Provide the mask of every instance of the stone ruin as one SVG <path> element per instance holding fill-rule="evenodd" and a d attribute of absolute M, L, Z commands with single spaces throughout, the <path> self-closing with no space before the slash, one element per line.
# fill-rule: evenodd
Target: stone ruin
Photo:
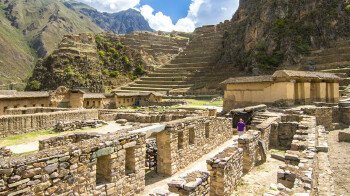
<path fill-rule="evenodd" d="M 10 151 L 5 148 L 0 148 L 0 195 L 122 195 L 143 195 L 152 177 L 149 173 L 165 176 L 172 176 L 183 172 L 187 167 L 224 143 L 233 139 L 232 119 L 225 117 L 217 117 L 209 111 L 186 111 L 152 112 L 118 112 L 114 110 L 85 110 L 83 111 L 63 111 L 68 115 L 79 115 L 75 118 L 85 118 L 79 113 L 86 112 L 93 117 L 110 121 L 122 119 L 133 122 L 139 121 L 148 125 L 125 128 L 117 132 L 105 134 L 89 133 L 76 133 L 40 140 L 38 152 L 16 156 L 12 156 Z M 279 110 L 270 113 L 266 107 L 255 110 L 251 116 L 248 130 L 243 136 L 236 138 L 232 145 L 225 148 L 220 152 L 206 160 L 207 169 L 203 171 L 192 171 L 185 173 L 180 177 L 167 182 L 168 190 L 154 193 L 146 193 L 152 195 L 168 195 L 172 193 L 183 195 L 230 195 L 239 187 L 239 183 L 244 175 L 249 174 L 256 167 L 265 163 L 270 149 L 285 150 L 285 154 L 280 156 L 281 163 L 277 174 L 278 194 L 283 195 L 301 194 L 310 195 L 326 194 L 331 195 L 334 191 L 334 180 L 330 172 L 329 150 L 327 137 L 328 132 L 339 126 L 345 126 L 350 124 L 346 114 L 347 108 L 325 106 L 308 108 Z M 339 141 L 349 142 L 349 130 L 339 132 Z M 34 114 L 41 116 L 59 115 L 53 112 Z M 149 123 L 156 123 L 156 128 L 149 128 Z M 21 115 L 15 118 L 11 116 L 8 118 L 21 119 Z M 24 113 L 24 119 L 29 117 Z"/>

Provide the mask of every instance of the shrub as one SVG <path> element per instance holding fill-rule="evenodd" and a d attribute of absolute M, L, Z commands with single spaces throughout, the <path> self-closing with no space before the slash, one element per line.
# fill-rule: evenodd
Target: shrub
<path fill-rule="evenodd" d="M 64 74 L 67 76 L 74 76 L 75 73 L 74 72 L 72 67 L 71 66 L 67 66 L 64 70 Z"/>
<path fill-rule="evenodd" d="M 103 69 L 102 72 L 103 75 L 109 75 L 109 70 L 107 69 Z"/>
<path fill-rule="evenodd" d="M 105 56 L 105 52 L 103 51 L 99 51 L 99 56 L 102 58 L 106 57 Z"/>
<path fill-rule="evenodd" d="M 138 64 L 135 69 L 134 71 L 134 75 L 137 76 L 141 76 L 145 74 L 146 72 L 143 65 L 142 64 Z"/>
<path fill-rule="evenodd" d="M 124 47 L 124 45 L 120 42 L 119 41 L 116 45 L 116 48 L 119 49 L 123 49 Z"/>
<path fill-rule="evenodd" d="M 41 87 L 41 82 L 37 80 L 34 80 L 29 83 L 29 88 L 30 90 L 39 91 Z"/>
<path fill-rule="evenodd" d="M 115 78 L 118 76 L 119 76 L 120 72 L 119 74 L 119 71 L 115 70 L 114 71 L 110 71 L 109 74 L 110 77 Z"/>
<path fill-rule="evenodd" d="M 345 6 L 345 10 L 349 12 L 350 12 L 350 4 L 348 4 Z"/>

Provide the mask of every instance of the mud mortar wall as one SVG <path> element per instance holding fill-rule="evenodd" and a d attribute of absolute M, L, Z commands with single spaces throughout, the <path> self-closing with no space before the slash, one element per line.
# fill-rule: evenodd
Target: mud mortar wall
<path fill-rule="evenodd" d="M 157 134 L 158 156 L 158 172 L 164 174 L 171 175 L 184 168 L 212 150 L 226 141 L 232 138 L 232 129 L 230 120 L 225 118 L 205 117 L 191 117 L 185 119 L 169 122 L 166 127 L 165 130 Z"/>
<path fill-rule="evenodd" d="M 4 137 L 31 132 L 33 131 L 46 129 L 51 128 L 55 125 L 60 121 L 68 122 L 72 121 L 81 120 L 89 120 L 98 119 L 98 110 L 78 110 L 74 111 L 64 111 L 48 113 L 29 114 L 23 115 L 0 116 L 0 137 Z"/>
<path fill-rule="evenodd" d="M 146 145 L 144 135 L 128 135 L 121 138 L 114 136 L 106 136 L 84 141 L 78 143 L 45 150 L 31 155 L 1 159 L 0 164 L 0 195 L 105 195 L 135 195 L 141 192 L 145 186 L 145 173 L 144 169 Z"/>

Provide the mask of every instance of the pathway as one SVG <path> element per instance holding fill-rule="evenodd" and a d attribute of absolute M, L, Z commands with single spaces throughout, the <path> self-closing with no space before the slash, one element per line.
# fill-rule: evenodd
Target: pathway
<path fill-rule="evenodd" d="M 179 178 L 177 177 L 185 176 L 189 173 L 193 171 L 207 171 L 207 167 L 206 160 L 213 157 L 217 154 L 222 151 L 226 148 L 232 146 L 235 142 L 233 141 L 238 139 L 238 136 L 234 136 L 233 138 L 223 144 L 201 158 L 175 174 L 173 176 L 169 177 L 158 174 L 152 174 L 150 178 L 146 180 L 146 184 L 145 191 L 140 194 L 141 195 L 148 195 L 154 191 L 152 190 L 159 189 L 166 190 L 169 188 L 168 187 L 167 183 L 174 179 Z"/>

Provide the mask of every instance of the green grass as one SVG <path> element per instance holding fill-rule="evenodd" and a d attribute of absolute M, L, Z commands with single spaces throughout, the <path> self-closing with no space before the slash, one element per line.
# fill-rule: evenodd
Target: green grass
<path fill-rule="evenodd" d="M 54 133 L 51 128 L 47 130 L 43 130 L 27 133 L 23 134 L 15 135 L 0 139 L 0 146 L 11 146 L 19 144 L 24 143 L 30 142 L 41 136 L 50 135 L 55 135 L 55 131 Z"/>
<path fill-rule="evenodd" d="M 222 98 L 221 100 L 216 100 L 212 102 L 211 100 L 205 99 L 207 100 L 197 99 L 184 99 L 184 101 L 188 102 L 188 106 L 194 106 L 192 107 L 201 106 L 212 106 L 221 107 L 223 106 L 223 102 Z"/>
<path fill-rule="evenodd" d="M 65 135 L 73 133 L 89 132 L 90 131 L 96 130 L 96 128 L 85 128 L 83 129 L 78 129 L 73 131 L 69 131 L 57 133 L 52 130 L 54 129 L 41 130 L 23 134 L 15 135 L 0 139 L 0 146 L 12 146 L 27 143 L 35 141 L 39 139 L 47 138 Z"/>
<path fill-rule="evenodd" d="M 276 149 L 271 149 L 271 153 L 274 154 L 280 155 L 284 156 L 285 155 L 285 151 Z"/>

